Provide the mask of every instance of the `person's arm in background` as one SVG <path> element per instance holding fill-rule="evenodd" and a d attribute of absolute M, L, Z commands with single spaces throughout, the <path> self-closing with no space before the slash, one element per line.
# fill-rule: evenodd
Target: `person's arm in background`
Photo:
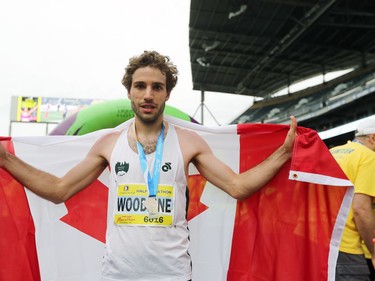
<path fill-rule="evenodd" d="M 353 206 L 354 220 L 357 228 L 359 232 L 361 237 L 369 251 L 372 257 L 374 256 L 374 246 L 373 242 L 374 234 L 373 230 L 375 229 L 375 215 L 372 209 L 372 197 L 365 194 L 359 193 L 355 193 L 353 199 L 352 208 Z"/>

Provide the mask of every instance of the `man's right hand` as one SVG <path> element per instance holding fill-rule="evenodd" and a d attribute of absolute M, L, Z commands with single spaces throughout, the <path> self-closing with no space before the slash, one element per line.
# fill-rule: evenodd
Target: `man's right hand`
<path fill-rule="evenodd" d="M 7 153 L 7 150 L 6 152 L 5 148 L 1 142 L 0 143 L 0 167 L 3 167 L 4 165 Z"/>

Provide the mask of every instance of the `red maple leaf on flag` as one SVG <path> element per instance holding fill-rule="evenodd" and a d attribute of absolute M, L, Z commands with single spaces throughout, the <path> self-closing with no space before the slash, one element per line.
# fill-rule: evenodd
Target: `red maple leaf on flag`
<path fill-rule="evenodd" d="M 107 219 L 108 189 L 105 185 L 98 180 L 97 180 L 83 190 L 78 193 L 65 202 L 66 207 L 69 213 L 60 219 L 60 220 L 86 234 L 104 243 L 105 243 L 105 236 Z"/>
<path fill-rule="evenodd" d="M 198 174 L 199 175 L 193 175 L 189 176 L 188 180 L 189 198 L 189 205 L 187 217 L 188 221 L 189 221 L 203 212 L 208 209 L 208 207 L 199 201 L 203 193 L 203 191 L 207 182 L 205 178 Z"/>
<path fill-rule="evenodd" d="M 107 219 L 108 189 L 105 185 L 98 180 L 96 181 L 80 192 L 65 202 L 68 214 L 61 218 L 60 220 L 67 224 L 88 235 L 104 243 L 105 243 L 105 236 Z M 207 206 L 200 202 L 200 199 L 207 181 L 200 175 L 193 175 L 188 178 L 189 200 L 189 205 L 187 219 L 190 220 L 197 216 L 208 208 Z"/>

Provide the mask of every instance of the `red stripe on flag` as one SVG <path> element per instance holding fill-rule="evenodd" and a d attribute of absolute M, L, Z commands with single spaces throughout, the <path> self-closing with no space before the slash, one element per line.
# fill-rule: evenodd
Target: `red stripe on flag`
<path fill-rule="evenodd" d="M 24 188 L 21 184 L 16 181 L 9 173 L 2 169 L 0 169 L 0 251 L 0 280 L 25 281 L 40 281 L 40 275 L 36 248 L 35 237 L 35 229 Z M 2 138 L 1 142 L 6 148 L 10 152 L 14 154 L 14 149 L 10 138 Z"/>
<path fill-rule="evenodd" d="M 346 175 L 338 165 L 336 161 L 331 154 L 324 143 L 316 132 L 312 130 L 308 130 L 304 127 L 303 134 L 298 136 L 298 141 L 295 146 L 296 157 L 294 157 L 293 161 L 293 165 L 292 169 L 297 171 L 313 173 L 343 179 L 347 179 Z M 303 153 L 299 153 L 300 150 Z"/>
<path fill-rule="evenodd" d="M 293 281 L 317 281 L 328 280 L 328 258 L 332 233 L 339 209 L 346 191 L 346 187 L 332 187 L 288 180 L 290 162 L 287 162 L 275 178 L 259 191 L 243 202 L 238 202 L 234 230 L 230 263 L 227 277 L 228 281 L 237 280 L 258 281 L 262 280 Z M 288 126 L 280 125 L 254 125 L 249 124 L 239 126 L 240 140 L 240 171 L 244 171 L 259 163 L 282 143 L 288 130 Z M 331 162 L 332 158 L 327 156 L 328 148 L 323 149 L 319 138 L 313 138 L 309 130 L 303 129 L 298 131 L 303 135 L 308 133 L 309 142 L 308 152 L 318 146 L 321 151 L 316 157 L 320 157 L 319 163 Z M 303 148 L 297 153 L 303 153 Z"/>

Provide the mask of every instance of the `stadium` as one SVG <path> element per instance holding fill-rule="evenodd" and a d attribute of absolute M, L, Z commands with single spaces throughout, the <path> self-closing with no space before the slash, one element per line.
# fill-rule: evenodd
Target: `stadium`
<path fill-rule="evenodd" d="M 255 97 L 253 105 L 235 119 L 232 124 L 258 122 L 280 124 L 288 123 L 290 114 L 296 116 L 300 126 L 311 128 L 317 131 L 328 146 L 344 143 L 352 138 L 356 122 L 375 114 L 375 1 L 330 1 L 262 0 L 203 1 L 191 0 L 189 43 L 194 90 L 200 90 L 203 98 L 205 91 L 221 92 Z M 321 76 L 319 84 L 297 91 L 291 91 L 294 84 L 316 76 Z M 330 73 L 340 72 L 345 74 L 332 79 L 327 79 Z M 279 94 L 284 88 L 284 95 Z"/>

